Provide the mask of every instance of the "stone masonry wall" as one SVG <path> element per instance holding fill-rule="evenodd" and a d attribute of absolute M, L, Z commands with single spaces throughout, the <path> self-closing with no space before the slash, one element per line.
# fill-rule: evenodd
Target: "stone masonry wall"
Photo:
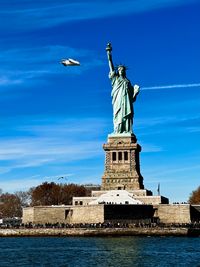
<path fill-rule="evenodd" d="M 105 221 L 104 214 L 104 205 L 88 205 L 86 206 L 43 206 L 24 208 L 23 211 L 23 223 L 30 223 L 28 222 L 37 223 L 43 223 L 41 224 L 50 223 L 97 223 Z M 156 217 L 159 217 L 161 223 L 191 223 L 191 206 L 188 204 L 175 204 L 171 205 L 165 204 L 160 204 L 158 205 L 154 205 L 154 208 L 156 208 Z"/>
<path fill-rule="evenodd" d="M 158 207 L 157 214 L 160 220 L 160 222 L 165 223 L 190 223 L 191 219 L 190 212 L 190 205 L 188 204 L 174 204 L 169 205 L 163 204 L 165 205 L 160 204 L 162 205 L 158 205 Z"/>
<path fill-rule="evenodd" d="M 168 202 L 170 201 L 166 198 L 161 196 L 135 196 L 134 198 L 141 201 L 142 203 L 150 205 L 166 204 L 170 203 Z"/>
<path fill-rule="evenodd" d="M 35 221 L 34 220 L 34 207 L 26 207 L 28 208 L 23 208 L 23 218 L 22 216 L 23 220 L 23 223 L 27 223 Z"/>
<path fill-rule="evenodd" d="M 96 223 L 103 222 L 104 220 L 104 205 L 90 205 L 86 206 L 77 206 L 73 207 L 73 213 L 71 219 L 71 223 Z"/>
<path fill-rule="evenodd" d="M 65 207 L 58 207 L 46 206 L 43 206 L 39 207 L 34 207 L 34 223 L 50 223 L 65 222 Z"/>
<path fill-rule="evenodd" d="M 104 220 L 104 206 L 102 205 L 95 205 L 93 206 L 91 205 L 89 206 L 43 206 L 24 208 L 23 211 L 23 217 L 22 219 L 23 223 L 27 223 L 31 222 L 36 224 L 39 223 L 43 224 L 48 223 L 58 223 L 56 222 L 63 223 L 96 223 L 103 222 Z"/>

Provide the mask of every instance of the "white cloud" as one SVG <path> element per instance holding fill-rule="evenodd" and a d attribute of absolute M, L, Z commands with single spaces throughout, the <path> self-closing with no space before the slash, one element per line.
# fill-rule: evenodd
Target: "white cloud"
<path fill-rule="evenodd" d="M 196 133 L 200 132 L 200 126 L 196 125 L 198 126 L 188 127 L 187 126 L 186 130 L 191 133 Z"/>
<path fill-rule="evenodd" d="M 13 79 L 13 80 L 8 78 L 4 76 L 3 76 L 1 77 L 0 78 L 0 86 L 3 85 L 4 86 L 8 85 L 12 85 L 21 84 L 22 82 L 22 80 L 18 79 Z"/>
<path fill-rule="evenodd" d="M 3 192 L 10 192 L 12 193 L 18 191 L 24 191 L 28 190 L 32 187 L 35 187 L 39 185 L 44 182 L 66 183 L 72 183 L 83 184 L 94 183 L 98 184 L 100 182 L 100 178 L 102 174 L 102 173 L 98 174 L 96 173 L 90 176 L 85 177 L 81 177 L 82 180 L 80 182 L 80 178 L 74 177 L 74 173 L 58 173 L 57 175 L 43 176 L 39 175 L 29 176 L 25 178 L 21 178 L 7 179 L 3 181 L 0 180 L 0 189 L 3 189 Z M 71 181 L 70 177 L 73 177 L 73 181 Z M 63 177 L 63 179 L 59 178 Z"/>
<path fill-rule="evenodd" d="M 41 138 L 35 139 L 30 138 L 24 139 L 18 139 L 12 140 L 6 140 L 6 145 L 4 142 L 0 142 L 1 149 L 0 152 L 0 161 L 10 161 L 9 170 L 19 168 L 25 168 L 44 165 L 54 162 L 67 162 L 76 161 L 97 156 L 100 154 L 100 148 L 103 143 L 96 141 L 83 141 L 78 143 L 76 142 L 66 142 L 66 140 L 58 140 Z"/>
<path fill-rule="evenodd" d="M 90 0 L 86 1 L 70 1 L 58 0 L 55 4 L 55 1 L 49 0 L 48 1 L 32 2 L 29 1 L 22 3 L 15 1 L 15 6 L 9 6 L 5 4 L 1 9 L 0 13 L 2 21 L 8 19 L 6 24 L 2 23 L 2 26 L 12 27 L 20 29 L 27 29 L 34 28 L 49 27 L 60 24 L 78 20 L 79 20 L 108 17 L 110 16 L 123 15 L 133 13 L 145 12 L 149 10 L 153 10 L 158 8 L 162 8 L 171 6 L 182 5 L 189 3 L 193 0 L 158 0 L 148 1 L 144 0 L 136 1 L 129 0 L 119 1 L 110 1 L 111 5 L 108 4 L 108 1 L 104 0 L 100 1 L 101 0 L 94 1 Z"/>
<path fill-rule="evenodd" d="M 101 121 L 99 122 L 95 119 L 88 119 L 80 121 L 78 127 L 75 121 L 70 123 L 71 127 L 68 129 L 69 121 L 65 120 L 62 121 L 51 123 L 50 122 L 45 125 L 41 125 L 41 120 L 38 125 L 36 123 L 22 126 L 18 125 L 14 126 L 15 130 L 13 130 L 13 136 L 0 138 L 0 159 L 1 165 L 6 162 L 6 166 L 0 169 L 0 173 L 8 172 L 15 169 L 19 169 L 42 166 L 46 166 L 49 164 L 54 164 L 59 162 L 59 164 L 97 157 L 103 153 L 101 148 L 103 143 L 100 139 L 99 134 L 97 129 L 101 129 L 102 125 Z M 12 128 L 14 124 L 10 121 L 9 121 Z M 88 125 L 96 126 L 91 129 Z M 9 125 L 7 127 L 6 131 L 9 131 Z M 72 129 L 75 129 L 74 134 Z"/>
<path fill-rule="evenodd" d="M 12 179 L 7 180 L 7 179 L 3 181 L 0 181 L 0 188 L 3 189 L 3 192 L 13 192 L 11 193 L 18 191 L 25 191 L 31 188 L 32 187 L 38 186 L 42 181 L 43 183 L 43 179 L 40 175 L 36 175 L 34 176 L 28 177 L 24 179 L 23 179 L 18 178 L 10 180 Z"/>
<path fill-rule="evenodd" d="M 196 160 L 195 163 L 190 162 L 183 164 L 176 162 L 176 165 L 173 164 L 173 161 L 169 166 L 168 164 L 166 169 L 166 165 L 152 166 L 150 168 L 146 168 L 145 175 L 147 177 L 160 177 L 158 178 L 163 180 L 161 181 L 173 181 L 174 179 L 174 177 L 181 177 L 178 179 L 183 179 L 183 177 L 185 177 L 189 178 L 188 175 L 189 175 L 189 171 L 198 170 L 200 170 L 200 164 L 196 164 Z M 187 160 L 186 157 L 185 160 Z M 183 162 L 183 157 L 182 160 Z M 191 171 L 190 174 L 191 176 Z"/>
<path fill-rule="evenodd" d="M 137 119 L 136 122 L 138 131 L 140 131 L 140 136 L 149 135 L 150 133 L 153 134 L 157 134 L 167 130 L 165 127 L 169 126 L 168 127 L 168 132 L 173 131 L 176 127 L 176 133 L 179 129 L 180 131 L 193 132 L 198 132 L 200 131 L 200 127 L 198 127 L 200 119 L 200 117 L 198 116 L 191 116 L 187 115 L 187 116 L 182 115 L 182 117 L 172 116 L 153 117 L 149 118 L 141 119 Z M 148 128 L 148 131 L 144 131 L 145 128 Z"/>
<path fill-rule="evenodd" d="M 4 87 L 10 85 L 14 85 L 21 84 L 28 81 L 31 82 L 36 82 L 39 78 L 41 84 L 41 79 L 46 79 L 46 75 L 66 74 L 64 75 L 80 74 L 85 71 L 91 68 L 104 64 L 102 60 L 98 56 L 94 54 L 94 51 L 87 50 L 81 49 L 75 49 L 71 47 L 65 46 L 56 45 L 54 46 L 43 46 L 31 48 L 9 49 L 1 49 L 0 59 L 1 63 L 0 70 L 4 75 L 0 77 L 0 86 Z M 60 64 L 60 60 L 65 57 L 67 58 L 69 57 L 77 59 L 81 62 L 81 67 L 67 68 Z"/>
<path fill-rule="evenodd" d="M 168 85 L 156 86 L 146 87 L 142 87 L 141 90 L 156 90 L 165 89 L 180 88 L 186 88 L 195 87 L 199 87 L 200 89 L 200 83 L 190 83 L 188 84 L 178 84 Z"/>
<path fill-rule="evenodd" d="M 163 151 L 163 148 L 162 147 L 151 144 L 147 144 L 143 143 L 141 144 L 142 146 L 142 152 L 146 153 L 159 152 Z"/>
<path fill-rule="evenodd" d="M 15 125 L 15 130 L 21 132 L 32 134 L 35 136 L 61 136 L 66 137 L 68 134 L 70 138 L 76 139 L 76 136 L 85 135 L 94 135 L 98 134 L 100 129 L 102 129 L 107 126 L 107 122 L 101 118 L 87 118 L 81 119 L 80 117 L 77 123 L 77 118 L 69 117 L 70 118 L 55 117 L 47 118 L 49 117 L 39 118 L 33 117 L 35 118 L 26 117 L 18 118 L 18 125 Z M 8 124 L 12 125 L 12 121 Z"/>
<path fill-rule="evenodd" d="M 180 118 L 178 119 L 174 115 L 174 117 L 167 116 L 163 116 L 161 117 L 155 117 L 151 118 L 139 119 L 135 120 L 137 121 L 137 126 L 138 128 L 149 127 L 147 128 L 157 125 L 159 125 L 172 123 L 176 121 L 179 120 L 180 122 Z"/>

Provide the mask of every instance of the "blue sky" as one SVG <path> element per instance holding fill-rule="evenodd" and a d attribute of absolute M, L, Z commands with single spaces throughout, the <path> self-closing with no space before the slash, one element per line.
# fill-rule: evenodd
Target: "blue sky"
<path fill-rule="evenodd" d="M 133 84 L 140 84 L 141 90 L 135 105 L 134 131 L 142 148 L 140 160 L 145 187 L 155 193 L 159 182 L 161 186 L 161 193 L 170 198 L 170 202 L 187 200 L 189 195 L 200 183 L 200 143 L 199 139 L 200 129 L 200 78 L 199 74 L 200 54 L 200 16 L 200 2 L 193 0 L 129 0 L 121 1 L 91 0 L 85 1 L 53 0 L 9 0 L 1 0 L 0 21 L 1 40 L 0 45 L 0 130 L 0 187 L 5 191 L 13 192 L 35 186 L 45 181 L 59 182 L 58 178 L 62 176 L 67 178 L 62 182 L 87 183 L 100 183 L 104 168 L 104 153 L 102 146 L 113 129 L 112 123 L 111 86 L 108 77 L 108 67 L 105 49 L 107 43 L 111 41 L 113 48 L 113 59 L 116 64 L 123 63 L 128 66 L 127 76 Z M 60 59 L 70 57 L 81 61 L 81 66 L 68 68 L 59 64 Z"/>

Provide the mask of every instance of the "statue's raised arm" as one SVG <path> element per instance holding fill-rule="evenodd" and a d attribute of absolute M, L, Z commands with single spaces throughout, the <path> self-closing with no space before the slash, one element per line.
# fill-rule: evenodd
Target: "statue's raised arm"
<path fill-rule="evenodd" d="M 112 48 L 111 43 L 108 43 L 106 48 L 108 59 L 109 66 L 110 70 L 110 72 L 113 72 L 115 70 L 114 65 L 112 59 L 112 52 L 111 54 Z"/>

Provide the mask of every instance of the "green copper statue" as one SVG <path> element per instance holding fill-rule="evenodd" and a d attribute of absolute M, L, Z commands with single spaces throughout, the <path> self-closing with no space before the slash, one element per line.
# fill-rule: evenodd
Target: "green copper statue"
<path fill-rule="evenodd" d="M 137 85 L 132 86 L 130 81 L 126 78 L 126 67 L 123 65 L 118 65 L 116 69 L 115 68 L 112 59 L 112 48 L 110 43 L 108 43 L 106 48 L 108 59 L 110 71 L 109 73 L 109 77 L 111 80 L 112 88 L 111 97 L 112 95 L 113 114 L 114 130 L 114 134 L 132 133 L 133 115 L 133 103 L 136 99 L 136 97 L 139 92 L 139 86 Z"/>

